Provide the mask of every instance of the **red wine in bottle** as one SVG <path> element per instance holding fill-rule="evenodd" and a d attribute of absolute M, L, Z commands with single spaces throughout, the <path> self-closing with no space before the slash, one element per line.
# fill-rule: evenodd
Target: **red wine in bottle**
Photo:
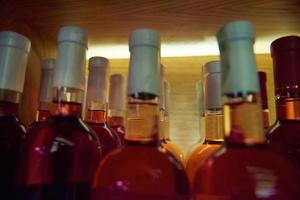
<path fill-rule="evenodd" d="M 53 102 L 51 110 L 51 116 L 46 120 L 39 123 L 30 129 L 27 137 L 21 147 L 20 154 L 18 181 L 20 192 L 20 199 L 31 200 L 80 200 L 89 199 L 91 190 L 91 182 L 95 172 L 98 163 L 101 157 L 101 151 L 98 139 L 95 133 L 85 124 L 81 118 L 81 107 L 83 99 L 84 87 L 84 78 L 85 56 L 87 45 L 87 34 L 80 27 L 68 26 L 60 28 L 58 39 L 58 53 L 54 73 L 53 88 L 54 92 L 53 97 Z"/>

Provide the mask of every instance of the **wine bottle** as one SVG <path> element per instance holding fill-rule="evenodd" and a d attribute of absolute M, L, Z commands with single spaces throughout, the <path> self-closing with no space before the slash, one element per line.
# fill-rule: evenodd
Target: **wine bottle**
<path fill-rule="evenodd" d="M 126 104 L 126 85 L 125 78 L 123 75 L 119 74 L 114 74 L 110 76 L 110 80 L 109 99 L 108 122 L 110 126 L 118 135 L 123 145 L 124 142 L 125 132 L 125 121 L 124 116 L 125 118 Z"/>
<path fill-rule="evenodd" d="M 200 143 L 194 147 L 194 148 L 189 154 L 188 158 L 186 162 L 186 171 L 189 177 L 190 183 L 192 183 L 197 169 L 202 162 L 210 155 L 214 152 L 219 149 L 224 140 L 224 131 L 223 120 L 224 122 L 223 113 L 223 103 L 221 97 L 221 63 L 218 61 L 212 61 L 207 63 L 203 67 L 202 77 L 203 83 L 203 90 L 204 104 L 205 112 L 204 110 L 205 122 L 205 139 L 204 144 Z"/>
<path fill-rule="evenodd" d="M 24 84 L 27 61 L 31 43 L 29 39 L 22 35 L 15 32 L 7 31 L 1 31 L 0 34 L 0 136 L 0 158 L 2 161 L 0 167 L 0 196 L 4 199 L 19 199 L 14 195 L 16 194 L 14 182 L 15 182 L 16 176 L 18 157 L 18 153 L 20 149 L 20 145 L 26 135 L 26 131 L 25 127 L 20 120 L 18 116 L 18 110 Z"/>
<path fill-rule="evenodd" d="M 50 111 L 51 107 L 53 92 L 53 74 L 55 63 L 55 59 L 44 59 L 42 62 L 40 83 L 39 98 L 39 107 L 37 112 L 36 121 L 37 122 L 45 121 L 50 115 Z"/>
<path fill-rule="evenodd" d="M 260 102 L 258 76 L 256 70 L 255 57 L 253 52 L 254 34 L 254 29 L 251 23 L 247 21 L 235 21 L 227 24 L 218 31 L 217 36 L 221 56 L 222 70 L 222 92 L 224 99 L 224 121 L 225 141 L 223 146 L 209 158 L 198 168 L 193 183 L 193 195 L 194 199 L 227 199 L 276 200 L 280 199 L 291 200 L 300 199 L 300 178 L 299 173 L 295 167 L 285 158 L 269 151 L 266 146 L 265 135 L 263 129 L 261 104 Z"/>
<path fill-rule="evenodd" d="M 189 199 L 189 190 L 187 178 L 182 165 L 176 158 L 159 147 L 159 109 L 158 100 L 160 93 L 160 39 L 158 34 L 152 30 L 148 29 L 139 29 L 131 33 L 129 40 L 130 52 L 130 60 L 128 84 L 128 97 L 125 142 L 124 147 L 110 153 L 99 165 L 96 174 L 93 184 L 93 200 L 142 200 L 160 200 L 183 199 Z"/>
<path fill-rule="evenodd" d="M 101 156 L 101 149 L 96 134 L 85 124 L 81 118 L 81 110 L 84 94 L 86 52 L 87 46 L 87 34 L 83 29 L 73 26 L 66 26 L 59 29 L 58 42 L 58 52 L 54 71 L 53 88 L 53 105 L 51 109 L 51 116 L 46 120 L 31 128 L 27 137 L 21 147 L 20 156 L 18 182 L 21 188 L 20 199 L 33 200 L 84 200 L 89 199 L 92 179 Z"/>
<path fill-rule="evenodd" d="M 108 80 L 107 79 L 109 60 L 103 57 L 93 57 L 89 59 L 89 72 L 87 94 L 86 100 L 87 108 L 87 113 L 85 117 L 85 121 L 96 133 L 99 139 L 103 157 L 107 155 L 111 151 L 121 146 L 121 141 L 117 133 L 107 125 L 107 84 Z"/>
<path fill-rule="evenodd" d="M 273 62 L 273 68 L 275 84 L 276 106 L 276 121 L 270 128 L 267 133 L 268 142 L 271 150 L 284 156 L 293 162 L 298 168 L 300 170 L 300 119 L 300 90 L 299 86 L 300 82 L 300 78 L 299 74 L 300 70 L 300 36 L 288 36 L 275 40 L 271 45 L 271 51 Z"/>

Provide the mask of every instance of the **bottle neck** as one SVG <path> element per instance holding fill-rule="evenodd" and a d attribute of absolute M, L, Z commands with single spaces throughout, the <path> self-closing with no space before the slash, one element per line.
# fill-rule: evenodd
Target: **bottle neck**
<path fill-rule="evenodd" d="M 17 116 L 18 114 L 18 112 L 19 104 L 14 103 L 10 102 L 8 102 L 0 101 L 0 116 Z"/>
<path fill-rule="evenodd" d="M 105 123 L 107 122 L 107 118 L 106 107 L 107 107 L 106 103 L 90 101 L 88 101 L 87 104 L 87 113 L 85 117 L 85 121 L 87 122 L 96 123 Z"/>
<path fill-rule="evenodd" d="M 85 120 L 86 122 L 95 123 L 106 123 L 107 119 L 106 115 L 106 111 L 102 110 L 88 110 L 86 116 L 85 115 Z"/>
<path fill-rule="evenodd" d="M 166 111 L 162 109 L 160 111 L 160 135 L 161 139 L 168 140 L 170 139 L 169 124 L 169 117 L 167 113 L 168 112 L 164 112 Z"/>
<path fill-rule="evenodd" d="M 111 126 L 115 126 L 124 127 L 124 117 L 120 116 L 110 116 L 112 117 L 108 117 L 108 122 Z"/>
<path fill-rule="evenodd" d="M 58 116 L 74 116 L 81 117 L 81 113 L 82 105 L 78 103 L 68 102 L 53 102 L 51 111 L 51 115 Z"/>
<path fill-rule="evenodd" d="M 270 125 L 269 114 L 269 109 L 263 109 L 263 126 L 266 131 L 268 129 Z"/>
<path fill-rule="evenodd" d="M 124 126 L 124 111 L 120 110 L 110 109 L 108 111 L 108 123 L 112 126 Z"/>
<path fill-rule="evenodd" d="M 292 98 L 289 97 L 285 98 L 278 98 L 276 101 L 276 106 L 277 120 L 281 121 L 288 120 L 300 120 L 300 98 Z"/>
<path fill-rule="evenodd" d="M 18 114 L 19 104 L 21 96 L 21 93 L 14 91 L 4 89 L 0 89 L 0 116 L 17 116 Z"/>
<path fill-rule="evenodd" d="M 125 140 L 129 141 L 144 142 L 151 142 L 159 140 L 159 113 L 158 98 L 151 95 L 151 99 L 148 95 L 134 98 L 130 96 L 128 99 L 127 114 L 126 125 L 126 129 Z"/>
<path fill-rule="evenodd" d="M 264 132 L 263 131 L 262 112 L 260 103 L 259 98 L 256 94 L 247 94 L 249 95 L 238 97 L 227 97 L 224 106 L 224 121 L 225 139 L 227 144 L 244 144 L 248 145 L 261 144 L 265 142 Z"/>
<path fill-rule="evenodd" d="M 51 105 L 53 103 L 47 102 L 41 102 L 40 101 L 39 106 L 36 116 L 36 121 L 41 122 L 41 121 L 45 121 L 50 115 Z"/>
<path fill-rule="evenodd" d="M 223 127 L 224 121 L 224 117 L 223 112 L 221 109 L 218 109 L 214 110 L 207 110 L 205 116 L 205 139 L 206 141 L 217 142 L 222 142 L 224 139 L 224 125 Z"/>
<path fill-rule="evenodd" d="M 81 117 L 82 105 L 83 95 L 83 91 L 79 89 L 70 88 L 66 87 L 60 87 L 58 88 L 54 88 L 54 93 L 53 100 L 50 111 L 51 115 L 60 116 L 74 116 Z"/>

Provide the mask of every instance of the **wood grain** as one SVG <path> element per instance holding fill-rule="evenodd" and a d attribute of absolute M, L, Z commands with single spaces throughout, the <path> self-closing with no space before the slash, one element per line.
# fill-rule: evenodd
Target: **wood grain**
<path fill-rule="evenodd" d="M 208 1 L 204 0 L 175 0 L 169 1 L 153 0 L 149 1 L 139 0 L 132 0 L 128 1 L 118 0 L 93 0 L 89 1 L 75 0 L 46 0 L 42 1 L 36 0 L 12 0 L 3 2 L 0 8 L 0 13 L 4 13 L 1 22 L 5 23 L 13 21 L 30 26 L 54 44 L 58 28 L 64 25 L 79 25 L 86 29 L 89 34 L 90 43 L 98 45 L 103 44 L 114 44 L 127 43 L 127 38 L 129 33 L 136 28 L 145 27 L 152 28 L 160 32 L 163 42 L 194 41 L 198 41 L 209 36 L 214 36 L 217 29 L 226 22 L 238 19 L 246 19 L 252 21 L 255 25 L 258 37 L 273 35 L 285 35 L 294 33 L 300 33 L 300 5 L 299 0 L 262 0 L 258 1 L 248 0 L 227 0 L 223 1 L 217 0 L 212 0 Z"/>

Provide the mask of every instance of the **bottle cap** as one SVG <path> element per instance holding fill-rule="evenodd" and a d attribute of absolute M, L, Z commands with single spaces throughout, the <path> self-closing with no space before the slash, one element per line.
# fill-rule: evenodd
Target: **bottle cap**
<path fill-rule="evenodd" d="M 53 74 L 55 63 L 55 59 L 49 58 L 50 59 L 46 59 L 42 60 L 41 69 L 42 67 L 40 83 L 39 102 L 52 102 L 53 92 Z"/>
<path fill-rule="evenodd" d="M 86 60 L 87 40 L 87 35 L 85 31 L 78 27 L 70 26 L 62 27 L 59 31 L 59 36 L 58 40 L 59 44 L 58 47 L 58 51 L 54 73 L 54 87 L 68 87 L 70 88 L 84 90 L 85 84 L 85 64 Z"/>
<path fill-rule="evenodd" d="M 53 58 L 50 58 L 42 60 L 42 67 L 41 65 L 43 71 L 45 69 L 53 70 L 55 65 L 55 59 Z"/>
<path fill-rule="evenodd" d="M 217 36 L 221 57 L 222 73 L 222 93 L 226 95 L 231 94 L 247 95 L 250 93 L 259 93 L 259 86 L 257 74 L 256 69 L 256 65 L 255 58 L 253 50 L 254 36 L 254 29 L 251 23 L 247 21 L 235 21 L 227 24 L 218 31 Z"/>
<path fill-rule="evenodd" d="M 228 23 L 220 29 L 217 33 L 217 37 L 219 42 L 227 42 L 231 40 L 237 40 L 242 39 L 242 40 L 246 39 L 247 40 L 252 40 L 254 43 L 254 29 L 252 23 L 248 21 L 234 21 Z"/>
<path fill-rule="evenodd" d="M 276 95 L 281 94 L 286 94 L 287 92 L 291 93 L 295 92 L 300 93 L 300 36 L 288 36 L 287 37 L 283 37 L 276 40 L 272 42 L 271 47 L 271 53 L 273 61 L 273 68 L 275 84 L 275 91 Z"/>
<path fill-rule="evenodd" d="M 31 44 L 29 39 L 22 35 L 14 32 L 6 31 L 2 31 L 0 34 L 0 88 L 14 91 L 22 93 L 24 84 L 26 68 L 28 56 L 30 49 Z"/>
<path fill-rule="evenodd" d="M 156 48 L 160 48 L 160 38 L 157 32 L 154 31 L 150 29 L 137 29 L 130 34 L 129 41 L 129 45 L 130 49 L 135 47 L 136 46 L 152 46 Z"/>
<path fill-rule="evenodd" d="M 58 41 L 59 43 L 66 42 L 72 42 L 80 44 L 86 47 L 87 49 L 88 43 L 88 38 L 87 34 L 84 30 L 79 27 L 75 26 L 64 26 L 59 30 Z"/>
<path fill-rule="evenodd" d="M 89 68 L 95 68 L 97 67 L 102 69 L 107 70 L 109 65 L 109 60 L 107 58 L 103 57 L 91 57 L 89 60 Z"/>
<path fill-rule="evenodd" d="M 119 74 L 114 74 L 110 76 L 110 81 L 109 100 L 109 109 L 116 110 L 121 110 L 121 111 L 125 110 L 126 104 L 126 93 L 125 78 L 123 75 Z"/>
<path fill-rule="evenodd" d="M 219 109 L 223 107 L 222 97 L 221 92 L 221 63 L 218 61 L 213 61 L 206 63 L 203 67 L 203 73 L 202 71 L 203 78 L 204 100 L 205 109 Z"/>
<path fill-rule="evenodd" d="M 268 109 L 268 100 L 266 84 L 267 80 L 267 77 L 265 72 L 259 71 L 258 74 L 260 87 L 260 91 L 262 108 L 264 109 Z"/>
<path fill-rule="evenodd" d="M 148 29 L 139 29 L 131 33 L 129 41 L 131 55 L 130 56 L 129 78 L 128 83 L 128 94 L 131 95 L 141 93 L 146 93 L 154 95 L 159 96 L 160 92 L 160 39 L 158 34 L 152 30 Z"/>
<path fill-rule="evenodd" d="M 89 75 L 88 80 L 87 97 L 87 101 L 92 101 L 102 103 L 104 104 L 107 103 L 107 77 L 109 64 L 109 60 L 107 58 L 101 57 L 93 57 L 89 59 Z"/>
<path fill-rule="evenodd" d="M 26 52 L 27 53 L 29 53 L 31 44 L 30 40 L 26 37 L 18 33 L 9 31 L 1 31 L 0 34 L 0 46 L 11 46 L 11 47 L 20 49 Z"/>

